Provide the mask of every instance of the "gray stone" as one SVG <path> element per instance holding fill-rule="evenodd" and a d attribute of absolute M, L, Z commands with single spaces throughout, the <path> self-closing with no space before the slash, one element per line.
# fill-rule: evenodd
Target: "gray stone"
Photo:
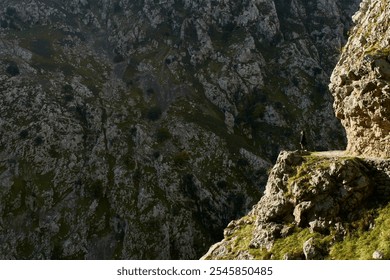
<path fill-rule="evenodd" d="M 314 238 L 311 238 L 304 242 L 303 247 L 303 252 L 305 256 L 306 260 L 314 260 L 323 259 L 323 256 L 319 248 L 316 246 Z"/>
<path fill-rule="evenodd" d="M 305 201 L 300 203 L 295 206 L 293 214 L 295 218 L 295 222 L 296 222 L 298 226 L 304 226 L 308 223 L 307 218 L 307 213 L 309 209 L 313 206 L 311 201 Z"/>
<path fill-rule="evenodd" d="M 377 250 L 375 251 L 374 252 L 372 256 L 373 259 L 380 260 L 384 258 L 384 256 L 382 252 Z"/>

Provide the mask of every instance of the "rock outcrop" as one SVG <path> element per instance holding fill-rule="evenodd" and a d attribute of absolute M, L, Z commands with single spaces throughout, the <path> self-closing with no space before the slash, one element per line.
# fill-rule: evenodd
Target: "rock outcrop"
<path fill-rule="evenodd" d="M 390 160 L 369 159 L 349 157 L 343 152 L 325 153 L 304 153 L 298 152 L 281 152 L 277 162 L 270 174 L 264 195 L 259 202 L 248 215 L 236 221 L 231 222 L 225 230 L 225 236 L 224 240 L 210 248 L 204 259 L 309 259 L 370 258 L 377 249 L 384 250 L 385 259 L 390 257 L 390 248 L 362 248 L 360 252 L 354 250 L 343 255 L 348 249 L 349 242 L 354 239 L 358 245 L 360 235 L 366 235 L 375 228 L 385 227 L 390 218 L 387 211 L 383 216 L 379 214 L 382 208 L 389 208 L 390 194 Z"/>
<path fill-rule="evenodd" d="M 346 130 L 348 141 L 347 150 L 356 154 L 377 157 L 390 157 L 390 38 L 390 21 L 389 17 L 390 7 L 387 1 L 365 1 L 360 4 L 360 10 L 353 18 L 355 24 L 347 44 L 344 48 L 341 58 L 332 75 L 330 88 L 334 96 L 334 106 L 336 115 L 341 121 Z"/>

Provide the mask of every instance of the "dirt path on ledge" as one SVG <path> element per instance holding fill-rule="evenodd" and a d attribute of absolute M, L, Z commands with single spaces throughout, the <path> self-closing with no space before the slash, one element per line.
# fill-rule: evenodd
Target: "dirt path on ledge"
<path fill-rule="evenodd" d="M 329 157 L 329 158 L 334 157 L 357 157 L 363 159 L 377 161 L 385 161 L 390 160 L 390 159 L 387 158 L 371 157 L 357 156 L 348 152 L 344 150 L 334 150 L 330 151 L 326 151 L 316 152 L 312 152 L 312 154 L 316 156 Z"/>
<path fill-rule="evenodd" d="M 346 157 L 353 156 L 346 151 L 344 150 L 333 150 L 331 151 L 327 151 L 315 152 L 311 153 L 316 156 L 329 157 Z"/>

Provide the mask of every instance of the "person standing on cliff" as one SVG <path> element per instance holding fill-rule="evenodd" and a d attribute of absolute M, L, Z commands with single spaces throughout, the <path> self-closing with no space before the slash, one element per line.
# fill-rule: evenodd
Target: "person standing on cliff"
<path fill-rule="evenodd" d="M 301 150 L 306 151 L 307 146 L 307 142 L 305 134 L 303 130 L 302 130 L 300 134 L 301 134 L 300 140 L 300 144 Z"/>

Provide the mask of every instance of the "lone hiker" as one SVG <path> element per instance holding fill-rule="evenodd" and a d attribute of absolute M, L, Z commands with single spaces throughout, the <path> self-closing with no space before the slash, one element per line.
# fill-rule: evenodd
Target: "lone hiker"
<path fill-rule="evenodd" d="M 301 150 L 306 150 L 307 146 L 307 142 L 305 134 L 303 130 L 302 130 L 300 134 L 301 134 L 300 140 L 300 144 Z"/>

